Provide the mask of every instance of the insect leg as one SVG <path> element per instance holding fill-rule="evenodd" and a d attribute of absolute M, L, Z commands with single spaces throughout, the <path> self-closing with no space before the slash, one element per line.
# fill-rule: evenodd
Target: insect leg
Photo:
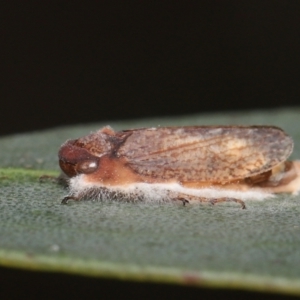
<path fill-rule="evenodd" d="M 68 204 L 69 199 L 70 200 L 75 200 L 76 201 L 81 200 L 79 198 L 72 196 L 67 196 L 63 198 L 61 202 L 61 204 L 65 204 L 64 205 Z"/>
<path fill-rule="evenodd" d="M 186 199 L 184 198 L 178 198 L 178 200 L 182 201 L 183 205 L 184 206 L 190 202 Z"/>
<path fill-rule="evenodd" d="M 226 202 L 235 202 L 241 204 L 243 210 L 244 209 L 247 207 L 243 201 L 239 199 L 226 197 L 220 198 L 212 198 L 202 197 L 191 195 L 186 194 L 182 193 L 178 193 L 172 192 L 170 190 L 169 195 L 172 200 L 177 200 L 182 201 L 184 206 L 185 206 L 186 203 L 189 203 L 189 201 L 194 201 L 205 202 L 209 203 L 213 205 L 217 203 Z"/>
<path fill-rule="evenodd" d="M 58 182 L 58 177 L 56 176 L 47 175 L 43 175 L 39 177 L 39 182 L 46 182 L 48 181 L 56 183 Z"/>
<path fill-rule="evenodd" d="M 189 203 L 189 200 L 191 200 L 191 196 L 187 194 L 176 192 L 169 190 L 168 192 L 168 196 L 171 200 L 176 201 L 182 201 L 183 206 L 184 206 Z"/>
<path fill-rule="evenodd" d="M 44 182 L 51 182 L 59 184 L 66 187 L 68 186 L 68 178 L 63 174 L 58 175 L 60 176 L 43 175 L 39 177 L 39 182 L 43 183 Z"/>
<path fill-rule="evenodd" d="M 235 202 L 241 204 L 242 209 L 246 209 L 246 205 L 245 205 L 244 201 L 243 201 L 239 199 L 233 198 L 224 197 L 222 198 L 218 198 L 208 199 L 208 203 L 209 202 L 213 205 L 217 203 L 226 202 Z"/>

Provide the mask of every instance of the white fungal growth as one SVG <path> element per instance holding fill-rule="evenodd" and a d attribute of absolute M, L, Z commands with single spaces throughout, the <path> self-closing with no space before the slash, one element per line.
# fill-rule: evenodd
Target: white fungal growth
<path fill-rule="evenodd" d="M 149 203 L 153 203 L 169 202 L 173 200 L 170 194 L 183 194 L 211 199 L 227 197 L 225 198 L 234 198 L 244 200 L 261 200 L 273 197 L 272 194 L 260 189 L 253 189 L 245 191 L 231 189 L 223 189 L 215 187 L 198 189 L 184 187 L 177 183 L 157 183 L 153 184 L 143 183 L 137 183 L 119 186 L 105 186 L 100 183 L 92 183 L 86 180 L 84 175 L 79 175 L 70 179 L 69 186 L 71 196 L 82 199 L 108 200 L 139 201 L 143 201 Z M 195 200 L 190 202 L 200 202 Z"/>

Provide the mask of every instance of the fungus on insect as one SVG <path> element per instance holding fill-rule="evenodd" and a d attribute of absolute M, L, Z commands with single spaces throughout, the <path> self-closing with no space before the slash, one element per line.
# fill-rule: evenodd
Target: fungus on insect
<path fill-rule="evenodd" d="M 62 145 L 59 151 L 59 165 L 67 177 L 70 190 L 69 195 L 63 199 L 62 203 L 67 203 L 69 199 L 77 200 L 88 199 L 118 199 L 130 201 L 167 201 L 180 200 L 184 204 L 190 202 L 208 202 L 212 204 L 229 201 L 238 202 L 245 208 L 244 199 L 263 199 L 271 196 L 275 193 L 297 193 L 300 188 L 300 161 L 286 161 L 293 149 L 293 140 L 282 129 L 272 126 L 204 126 L 174 127 L 144 128 L 116 132 L 111 128 L 107 126 L 96 132 L 75 140 L 69 140 Z"/>

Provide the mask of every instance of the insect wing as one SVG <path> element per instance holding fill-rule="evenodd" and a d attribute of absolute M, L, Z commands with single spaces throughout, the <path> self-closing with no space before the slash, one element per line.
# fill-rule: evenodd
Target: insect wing
<path fill-rule="evenodd" d="M 118 151 L 118 155 L 126 157 L 128 161 L 128 166 L 138 173 L 147 176 L 169 180 L 178 180 L 182 182 L 215 182 L 224 183 L 249 177 L 269 170 L 273 167 L 287 159 L 293 148 L 293 141 L 284 131 L 276 127 L 260 126 L 240 127 L 231 126 L 225 127 L 196 126 L 192 127 L 172 127 L 132 130 L 130 135 Z"/>

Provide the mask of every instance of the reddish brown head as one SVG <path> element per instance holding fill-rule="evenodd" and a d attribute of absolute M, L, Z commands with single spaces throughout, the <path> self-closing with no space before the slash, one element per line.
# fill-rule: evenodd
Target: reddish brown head
<path fill-rule="evenodd" d="M 93 172 L 97 170 L 99 162 L 99 157 L 93 155 L 87 150 L 76 145 L 76 140 L 71 140 L 63 144 L 60 149 L 58 154 L 59 158 L 59 164 L 64 173 L 68 176 L 71 177 L 75 176 L 79 174 L 88 174 Z"/>
<path fill-rule="evenodd" d="M 58 154 L 59 158 L 59 164 L 64 173 L 70 177 L 75 176 L 79 174 L 89 174 L 95 172 L 99 166 L 99 162 L 101 157 L 107 154 L 111 154 L 113 149 L 116 144 L 120 143 L 119 139 L 115 137 L 115 132 L 109 127 L 105 127 L 100 130 L 96 132 L 75 140 L 70 140 L 63 144 L 60 149 Z"/>

